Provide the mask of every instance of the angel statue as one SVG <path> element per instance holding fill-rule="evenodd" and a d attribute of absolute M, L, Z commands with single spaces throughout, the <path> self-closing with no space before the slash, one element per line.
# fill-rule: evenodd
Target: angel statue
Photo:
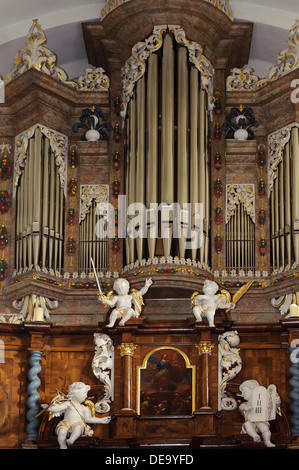
<path fill-rule="evenodd" d="M 247 434 L 253 438 L 254 442 L 260 442 L 262 438 L 266 447 L 276 447 L 271 441 L 271 434 L 269 421 L 276 419 L 276 413 L 281 414 L 280 406 L 281 400 L 276 390 L 276 386 L 272 383 L 267 389 L 259 384 L 257 380 L 247 380 L 239 386 L 241 396 L 246 400 L 238 407 L 245 420 L 241 432 Z"/>
<path fill-rule="evenodd" d="M 87 400 L 87 394 L 91 387 L 82 382 L 74 382 L 69 387 L 67 395 L 57 390 L 57 395 L 53 399 L 49 405 L 45 404 L 40 405 L 44 408 L 39 414 L 45 411 L 50 411 L 49 420 L 59 416 L 64 415 L 64 419 L 59 422 L 56 428 L 57 437 L 60 449 L 67 449 L 69 444 L 73 444 L 80 436 L 92 436 L 94 432 L 93 431 L 88 424 L 97 423 L 106 424 L 110 422 L 111 418 L 110 416 L 101 418 L 95 416 L 95 405 L 91 400 Z"/>
<path fill-rule="evenodd" d="M 117 295 L 113 295 L 113 291 L 110 291 L 106 296 L 100 291 L 101 302 L 106 306 L 114 307 L 110 315 L 107 327 L 113 327 L 117 319 L 120 319 L 119 324 L 120 326 L 124 326 L 127 321 L 132 318 L 137 318 L 140 316 L 143 303 L 143 295 L 146 293 L 153 282 L 151 279 L 147 279 L 142 289 L 138 291 L 133 288 L 129 294 L 130 284 L 125 278 L 118 278 L 114 283 L 113 288 Z"/>
<path fill-rule="evenodd" d="M 201 295 L 197 292 L 194 292 L 191 298 L 191 306 L 192 310 L 197 322 L 202 321 L 202 317 L 206 316 L 211 327 L 215 326 L 214 323 L 214 317 L 217 309 L 230 309 L 235 307 L 234 303 L 230 302 L 230 294 L 225 290 L 221 290 L 221 294 L 216 294 L 219 288 L 216 282 L 209 280 L 205 280 L 203 287 L 203 295 Z"/>

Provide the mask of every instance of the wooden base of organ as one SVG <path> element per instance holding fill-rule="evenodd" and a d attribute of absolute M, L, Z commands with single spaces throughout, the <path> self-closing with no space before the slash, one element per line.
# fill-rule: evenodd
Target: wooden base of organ
<path fill-rule="evenodd" d="M 106 328 L 103 322 L 97 328 L 71 326 L 67 329 L 43 322 L 28 322 L 23 325 L 1 325 L 1 332 L 11 338 L 11 343 L 8 363 L 17 365 L 18 358 L 25 345 L 43 350 L 39 404 L 49 402 L 55 394 L 55 389 L 65 390 L 73 381 L 82 380 L 91 386 L 88 398 L 95 399 L 103 394 L 103 384 L 96 379 L 90 366 L 94 354 L 93 333 L 99 332 L 109 335 L 113 340 L 115 353 L 114 366 L 114 397 L 110 412 L 112 419 L 109 425 L 93 425 L 94 436 L 79 439 L 72 448 L 119 449 L 214 449 L 263 448 L 263 443 L 254 443 L 245 435 L 240 433 L 243 419 L 238 409 L 228 411 L 218 410 L 218 338 L 223 332 L 237 330 L 240 338 L 239 350 L 243 365 L 242 370 L 227 386 L 228 393 L 236 397 L 239 405 L 241 398 L 237 396 L 239 386 L 244 380 L 255 378 L 264 384 L 275 383 L 282 400 L 282 415 L 271 423 L 272 439 L 277 448 L 287 448 L 296 438 L 290 434 L 289 419 L 290 415 L 288 334 L 295 335 L 296 320 L 289 321 L 285 320 L 275 324 L 235 325 L 217 320 L 215 328 L 209 327 L 205 320 L 197 324 L 192 317 L 180 322 L 152 321 L 141 319 L 131 320 L 123 327 Z M 142 414 L 140 404 L 142 388 L 140 384 L 140 372 L 153 351 L 173 352 L 172 361 L 180 359 L 179 354 L 193 370 L 190 403 L 192 408 L 188 415 L 173 411 L 163 414 L 154 413 Z M 44 413 L 40 418 L 38 439 L 34 442 L 28 442 L 24 433 L 16 446 L 58 449 L 55 427 L 60 419 L 48 420 L 48 414 Z M 121 355 L 121 344 L 132 344 L 136 346 L 131 356 Z M 21 403 L 20 418 L 23 423 L 25 416 L 25 403 Z M 199 344 L 206 346 L 200 351 Z M 24 375 L 24 366 L 19 365 Z M 10 396 L 11 404 L 15 397 Z"/>

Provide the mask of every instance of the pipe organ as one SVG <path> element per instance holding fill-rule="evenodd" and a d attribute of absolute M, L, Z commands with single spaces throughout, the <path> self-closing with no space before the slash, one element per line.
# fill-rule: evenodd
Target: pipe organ
<path fill-rule="evenodd" d="M 228 272 L 234 271 L 238 272 L 243 269 L 245 272 L 254 271 L 255 267 L 255 225 L 251 218 L 247 213 L 243 203 L 240 203 L 236 208 L 235 214 L 229 220 L 226 227 L 226 256 L 227 260 L 226 264 Z"/>
<path fill-rule="evenodd" d="M 28 141 L 26 157 L 23 161 L 23 168 L 16 190 L 16 236 L 15 271 L 31 269 L 53 270 L 54 273 L 61 273 L 63 266 L 64 234 L 64 191 L 61 185 L 61 180 L 56 161 L 55 153 L 51 146 L 50 138 L 46 137 L 37 126 L 33 135 Z"/>
<path fill-rule="evenodd" d="M 98 211 L 96 200 L 94 199 L 91 204 L 90 210 L 82 221 L 81 219 L 79 230 L 79 249 L 80 253 L 79 258 L 79 273 L 83 273 L 88 274 L 94 271 L 91 261 L 91 257 L 93 259 L 96 270 L 98 272 L 106 273 L 108 260 L 108 239 L 104 229 L 103 216 Z"/>
<path fill-rule="evenodd" d="M 135 235 L 129 229 L 126 245 L 126 253 L 127 263 L 157 256 L 173 256 L 196 259 L 205 264 L 209 264 L 209 189 L 208 110 L 208 97 L 201 78 L 201 73 L 189 60 L 187 47 L 178 44 L 169 29 L 164 35 L 161 50 L 149 54 L 144 75 L 135 84 L 133 94 L 127 107 L 126 124 L 126 169 L 125 192 L 127 196 L 127 206 L 132 208 L 128 212 L 128 227 L 135 216 L 134 203 L 139 210 L 146 206 L 146 212 L 141 214 Z M 200 217 L 203 217 L 203 236 L 199 242 L 201 223 Z M 202 212 L 196 207 L 196 203 L 202 203 Z M 190 228 L 194 232 L 190 240 Z"/>
<path fill-rule="evenodd" d="M 281 150 L 278 157 L 275 162 L 270 160 L 270 197 L 271 219 L 271 251 L 272 255 L 271 260 L 273 270 L 277 269 L 290 267 L 295 263 L 299 264 L 299 189 L 297 180 L 299 172 L 299 143 L 298 138 L 299 130 L 297 125 L 286 128 L 279 134 L 283 136 L 280 143 Z"/>
<path fill-rule="evenodd" d="M 95 268 L 97 272 L 106 273 L 108 266 L 108 238 L 109 230 L 112 230 L 112 222 L 109 227 L 108 220 L 110 216 L 114 220 L 114 213 L 107 213 L 110 210 L 108 205 L 109 185 L 98 184 L 100 185 L 80 185 L 80 214 L 79 237 L 79 273 L 90 274 L 93 270 L 91 259 L 93 259 Z"/>
<path fill-rule="evenodd" d="M 255 186 L 251 184 L 228 184 L 226 188 L 226 265 L 228 272 L 235 271 L 237 274 L 241 269 L 247 273 L 255 270 L 255 198 L 254 196 Z"/>

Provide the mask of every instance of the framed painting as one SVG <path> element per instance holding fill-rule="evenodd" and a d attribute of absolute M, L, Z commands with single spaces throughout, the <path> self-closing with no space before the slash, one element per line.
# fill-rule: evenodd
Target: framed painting
<path fill-rule="evenodd" d="M 141 416 L 181 416 L 191 415 L 195 409 L 195 365 L 191 365 L 189 359 L 185 353 L 176 348 L 168 346 L 154 349 L 145 356 L 142 366 L 137 366 L 137 413 Z"/>

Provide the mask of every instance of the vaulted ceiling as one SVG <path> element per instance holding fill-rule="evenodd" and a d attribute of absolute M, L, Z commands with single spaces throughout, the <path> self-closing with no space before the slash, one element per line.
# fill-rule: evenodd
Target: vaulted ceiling
<path fill-rule="evenodd" d="M 13 64 L 15 55 L 25 44 L 26 36 L 34 18 L 38 18 L 40 24 L 46 33 L 47 41 L 47 47 L 57 54 L 57 64 L 67 72 L 70 78 L 74 78 L 82 74 L 84 68 L 89 66 L 81 26 L 82 22 L 91 21 L 100 21 L 100 14 L 105 2 L 104 0 L 53 0 L 49 1 L 41 0 L 1 0 L 0 31 L 0 74 L 5 78 Z M 299 17 L 299 0 L 230 0 L 230 4 L 233 11 L 235 21 L 249 21 L 254 23 L 252 42 L 249 61 L 248 65 L 254 68 L 256 75 L 262 77 L 267 76 L 270 66 L 276 63 L 278 53 L 287 46 L 288 32 Z"/>

